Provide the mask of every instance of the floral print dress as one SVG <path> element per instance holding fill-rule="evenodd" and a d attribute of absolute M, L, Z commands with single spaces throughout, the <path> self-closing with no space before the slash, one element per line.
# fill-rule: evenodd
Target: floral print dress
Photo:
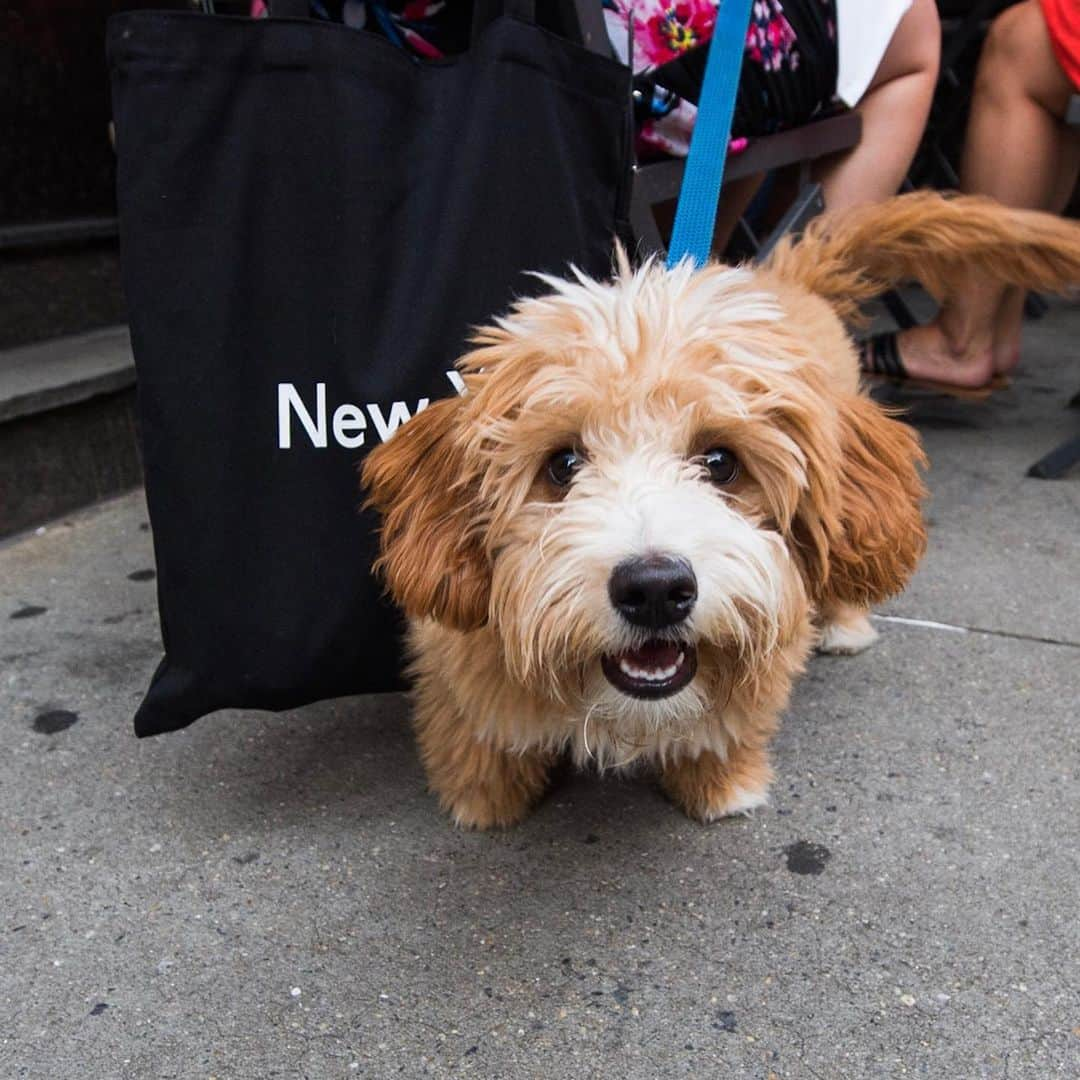
<path fill-rule="evenodd" d="M 835 0 L 754 0 L 746 38 L 744 60 L 733 128 L 732 153 L 744 148 L 749 137 L 805 122 L 831 102 L 835 90 L 836 64 Z M 605 0 L 605 15 L 609 36 L 617 55 L 638 74 L 647 74 L 682 57 L 711 40 L 718 8 L 717 0 Z M 639 152 L 643 156 L 686 155 L 696 115 L 696 106 L 657 87 L 639 131 Z"/>

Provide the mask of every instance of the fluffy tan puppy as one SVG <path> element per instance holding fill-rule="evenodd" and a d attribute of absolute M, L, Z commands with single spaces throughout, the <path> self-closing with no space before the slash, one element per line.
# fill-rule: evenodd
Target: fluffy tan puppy
<path fill-rule="evenodd" d="M 854 652 L 874 639 L 865 609 L 902 588 L 924 550 L 920 441 L 860 391 L 856 353 L 841 319 L 896 280 L 916 276 L 938 293 L 969 259 L 1012 283 L 1058 288 L 1080 280 L 1080 229 L 1041 215 L 1005 211 L 985 201 L 919 194 L 815 224 L 799 245 L 783 245 L 764 268 L 619 266 L 612 281 L 545 279 L 550 293 L 523 302 L 476 336 L 476 348 L 459 362 L 467 393 L 427 408 L 369 456 L 363 476 L 383 520 L 380 572 L 411 622 L 416 732 L 431 786 L 459 826 L 505 826 L 520 820 L 545 789 L 549 770 L 559 754 L 603 768 L 652 763 L 670 797 L 691 816 L 705 822 L 764 804 L 772 774 L 766 748 L 812 645 Z"/>

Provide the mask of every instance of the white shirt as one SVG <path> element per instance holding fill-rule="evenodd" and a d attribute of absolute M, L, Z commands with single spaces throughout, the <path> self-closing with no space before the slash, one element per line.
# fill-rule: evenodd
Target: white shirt
<path fill-rule="evenodd" d="M 836 0 L 838 61 L 837 95 L 848 107 L 854 107 L 862 97 L 873 78 L 900 21 L 911 5 L 911 0 Z"/>

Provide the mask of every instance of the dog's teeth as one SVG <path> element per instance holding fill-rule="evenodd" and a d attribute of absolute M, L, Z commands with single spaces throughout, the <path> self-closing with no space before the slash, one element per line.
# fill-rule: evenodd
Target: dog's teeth
<path fill-rule="evenodd" d="M 684 654 L 680 653 L 676 663 L 669 667 L 661 669 L 640 669 L 633 666 L 625 659 L 620 659 L 620 670 L 629 678 L 640 681 L 659 682 L 667 681 L 675 676 L 685 660 Z"/>

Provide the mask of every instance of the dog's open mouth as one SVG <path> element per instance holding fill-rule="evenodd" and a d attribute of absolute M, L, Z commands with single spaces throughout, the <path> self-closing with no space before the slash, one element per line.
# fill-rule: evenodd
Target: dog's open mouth
<path fill-rule="evenodd" d="M 615 688 L 629 696 L 644 699 L 660 699 L 677 693 L 693 680 L 697 667 L 697 653 L 694 646 L 686 642 L 651 640 L 640 647 L 617 655 L 605 655 L 602 659 L 602 668 L 605 676 Z"/>

